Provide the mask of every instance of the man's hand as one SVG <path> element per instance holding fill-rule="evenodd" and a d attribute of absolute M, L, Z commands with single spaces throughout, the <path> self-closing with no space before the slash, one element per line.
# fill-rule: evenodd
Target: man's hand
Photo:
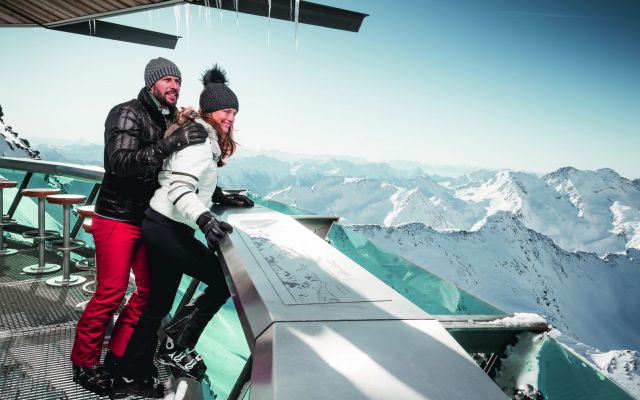
<path fill-rule="evenodd" d="M 208 211 L 200 215 L 196 221 L 201 230 L 204 234 L 207 240 L 208 247 L 211 249 L 215 249 L 222 238 L 233 231 L 232 226 L 226 222 L 217 220 L 212 212 Z"/>
<path fill-rule="evenodd" d="M 204 127 L 198 123 L 191 121 L 178 128 L 169 137 L 161 139 L 157 143 L 161 151 L 166 157 L 175 151 L 177 151 L 194 144 L 198 144 L 202 143 L 207 139 L 208 135 Z"/>
<path fill-rule="evenodd" d="M 211 199 L 214 204 L 218 204 L 226 206 L 250 208 L 254 206 L 254 202 L 248 197 L 244 195 L 238 194 L 225 194 L 220 187 L 216 187 Z"/>

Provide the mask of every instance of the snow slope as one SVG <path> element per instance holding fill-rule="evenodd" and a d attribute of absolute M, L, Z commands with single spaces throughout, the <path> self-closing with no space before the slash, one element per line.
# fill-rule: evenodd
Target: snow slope
<path fill-rule="evenodd" d="M 373 225 L 354 225 L 353 229 L 381 246 L 399 254 L 467 291 L 507 312 L 532 312 L 544 315 L 551 324 L 569 336 L 602 350 L 629 349 L 640 351 L 640 309 L 634 300 L 640 298 L 640 251 L 631 248 L 623 255 L 611 255 L 603 259 L 591 253 L 572 253 L 559 248 L 551 239 L 528 228 L 513 213 L 499 212 L 488 218 L 481 228 L 474 232 L 439 232 L 418 222 L 394 227 L 384 227 Z"/>

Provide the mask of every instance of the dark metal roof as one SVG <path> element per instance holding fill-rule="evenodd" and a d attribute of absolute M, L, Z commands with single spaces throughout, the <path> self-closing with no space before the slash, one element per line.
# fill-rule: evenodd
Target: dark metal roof
<path fill-rule="evenodd" d="M 234 11 L 237 3 L 238 12 L 267 17 L 269 13 L 267 0 L 261 0 L 130 0 L 0 0 L 0 27 L 28 27 L 39 26 L 50 29 L 129 42 L 169 48 L 175 48 L 178 36 L 129 27 L 98 20 L 102 18 L 185 3 L 215 8 L 219 5 L 221 9 Z M 300 0 L 298 22 L 330 28 L 357 32 L 367 14 L 355 12 Z M 271 0 L 270 18 L 292 21 L 294 20 L 291 0 Z"/>
<path fill-rule="evenodd" d="M 0 3 L 0 25 L 19 26 L 36 26 L 51 27 L 64 24 L 95 19 L 169 5 L 184 2 L 180 0 L 106 0 L 100 1 L 86 0 L 3 0 Z"/>

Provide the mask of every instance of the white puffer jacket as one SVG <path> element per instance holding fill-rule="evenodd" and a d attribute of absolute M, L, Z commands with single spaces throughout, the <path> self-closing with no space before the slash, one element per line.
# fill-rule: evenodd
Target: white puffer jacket
<path fill-rule="evenodd" d="M 200 118 L 196 118 L 195 122 L 200 123 L 207 130 L 209 137 L 204 143 L 189 146 L 172 154 L 164 161 L 162 170 L 159 174 L 158 179 L 161 187 L 156 190 L 150 202 L 150 207 L 154 210 L 175 221 L 186 224 L 193 228 L 197 228 L 196 220 L 204 212 L 209 211 L 211 204 L 211 197 L 217 185 L 217 163 L 221 156 L 217 133 L 213 127 Z"/>

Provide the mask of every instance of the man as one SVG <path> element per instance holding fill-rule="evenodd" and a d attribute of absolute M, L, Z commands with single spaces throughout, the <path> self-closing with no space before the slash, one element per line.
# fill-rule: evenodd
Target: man
<path fill-rule="evenodd" d="M 99 363 L 106 328 L 125 295 L 128 285 L 130 269 L 135 274 L 136 289 L 118 318 L 111 335 L 108 357 L 113 364 L 122 356 L 148 297 L 150 286 L 145 243 L 141 240 L 141 223 L 150 200 L 158 185 L 158 175 L 164 159 L 174 152 L 194 144 L 204 143 L 207 133 L 201 125 L 189 122 L 168 138 L 163 138 L 164 133 L 174 117 L 181 86 L 181 72 L 174 63 L 164 58 L 155 58 L 147 64 L 144 73 L 145 86 L 139 93 L 137 98 L 113 107 L 109 113 L 105 123 L 104 177 L 96 205 L 92 228 L 96 252 L 96 291 L 78 322 L 71 358 L 74 380 L 86 389 L 101 395 L 111 392 L 111 373 Z M 125 395 L 130 393 L 148 397 L 163 397 L 164 389 L 156 377 L 156 371 L 141 371 L 141 376 L 132 379 L 115 377 Z"/>

